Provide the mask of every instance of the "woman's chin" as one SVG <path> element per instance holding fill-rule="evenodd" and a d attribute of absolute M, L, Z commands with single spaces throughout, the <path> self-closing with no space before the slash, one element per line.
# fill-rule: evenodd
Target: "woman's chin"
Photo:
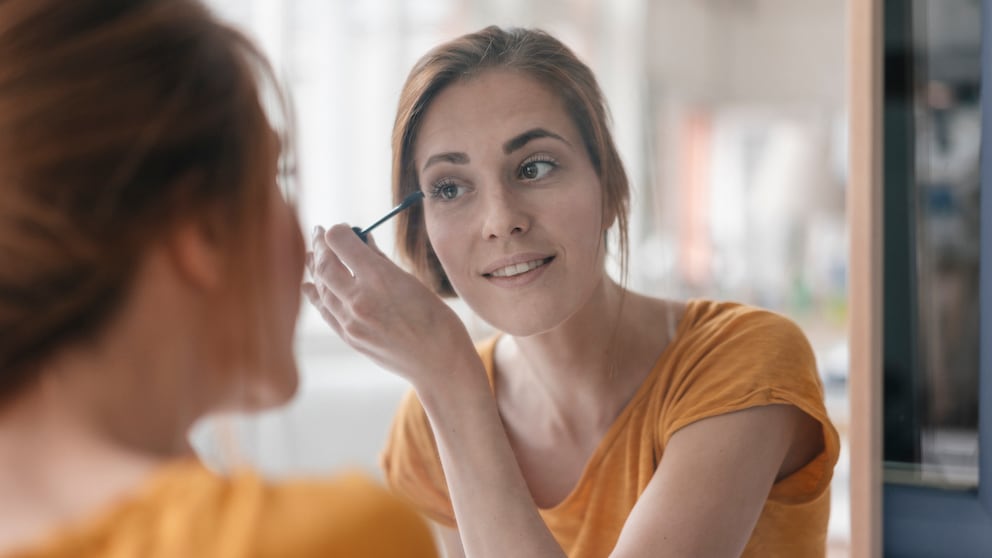
<path fill-rule="evenodd" d="M 515 337 L 528 337 L 545 333 L 553 330 L 568 320 L 570 314 L 558 311 L 552 308 L 543 308 L 531 307 L 525 312 L 516 312 L 511 315 L 503 308 L 480 308 L 476 311 L 480 318 L 497 330 Z"/>
<path fill-rule="evenodd" d="M 269 373 L 265 377 L 246 389 L 237 403 L 237 412 L 258 412 L 272 409 L 285 405 L 293 399 L 299 389 L 299 375 L 295 363 L 294 365 L 280 369 L 278 373 Z"/>
<path fill-rule="evenodd" d="M 295 397 L 299 387 L 299 372 L 294 364 L 291 369 L 280 375 L 279 381 L 267 385 L 262 399 L 267 408 L 285 405 Z"/>

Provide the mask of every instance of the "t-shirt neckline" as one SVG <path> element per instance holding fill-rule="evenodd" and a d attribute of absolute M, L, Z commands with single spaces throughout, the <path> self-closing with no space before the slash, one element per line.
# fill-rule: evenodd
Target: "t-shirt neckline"
<path fill-rule="evenodd" d="M 576 497 L 585 487 L 593 473 L 612 446 L 628 421 L 633 410 L 637 408 L 651 390 L 674 348 L 685 337 L 685 329 L 696 320 L 690 318 L 701 301 L 695 299 L 691 299 L 686 302 L 684 310 L 676 328 L 675 333 L 660 353 L 650 371 L 618 414 L 597 445 L 583 467 L 577 482 L 561 501 L 550 507 L 537 507 L 542 515 L 559 513 L 568 508 Z M 491 388 L 495 394 L 495 347 L 503 333 L 499 332 L 483 345 L 483 361 Z"/>

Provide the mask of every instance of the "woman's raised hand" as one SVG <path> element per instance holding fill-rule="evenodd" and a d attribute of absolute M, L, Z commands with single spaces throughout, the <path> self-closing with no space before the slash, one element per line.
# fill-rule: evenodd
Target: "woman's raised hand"
<path fill-rule="evenodd" d="M 418 389 L 437 383 L 445 373 L 455 370 L 468 359 L 478 360 L 471 338 L 458 316 L 434 293 L 413 276 L 400 268 L 381 253 L 370 236 L 368 245 L 364 244 L 347 225 L 340 224 L 326 231 L 319 227 L 314 232 L 311 251 L 307 256 L 307 266 L 313 282 L 303 283 L 303 293 L 318 310 L 324 319 L 343 340 L 384 367 L 404 377 Z"/>

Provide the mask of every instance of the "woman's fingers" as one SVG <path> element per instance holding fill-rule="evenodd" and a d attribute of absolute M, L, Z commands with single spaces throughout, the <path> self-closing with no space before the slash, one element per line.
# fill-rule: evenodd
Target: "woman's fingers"
<path fill-rule="evenodd" d="M 453 354 L 463 352 L 475 359 L 475 352 L 470 337 L 455 313 L 435 294 L 412 275 L 404 271 L 381 253 L 371 237 L 366 246 L 348 225 L 336 225 L 329 230 L 317 229 L 313 241 L 312 255 L 307 262 L 314 280 L 303 285 L 303 292 L 338 336 L 352 347 L 373 359 L 380 365 L 416 383 L 430 380 L 430 375 L 445 369 Z"/>
<path fill-rule="evenodd" d="M 356 277 L 363 277 L 370 278 L 375 276 L 374 264 L 379 262 L 375 259 L 369 258 L 369 248 L 353 231 L 348 225 L 339 224 L 332 227 L 323 235 L 323 239 L 340 263 L 347 267 Z"/>
<path fill-rule="evenodd" d="M 316 284 L 325 286 L 336 292 L 345 292 L 355 285 L 355 277 L 347 266 L 340 260 L 335 252 L 327 244 L 322 228 L 318 228 L 319 234 L 316 234 L 313 242 L 312 275 Z"/>
<path fill-rule="evenodd" d="M 325 300 L 327 296 L 334 297 L 326 288 L 326 294 L 322 297 L 319 287 L 313 283 L 309 282 L 304 282 L 301 288 L 304 295 L 307 299 L 318 311 L 326 323 L 340 336 L 344 333 L 339 321 L 332 310 L 333 300 Z"/>
<path fill-rule="evenodd" d="M 371 232 L 366 235 L 367 242 L 365 243 L 374 250 L 373 251 L 382 257 L 388 259 L 388 257 L 381 251 L 376 242 Z"/>
<path fill-rule="evenodd" d="M 310 278 L 314 278 L 314 255 L 313 251 L 307 251 L 305 258 L 305 268 L 307 271 Z"/>
<path fill-rule="evenodd" d="M 466 346 L 472 351 L 471 341 L 464 332 L 464 327 L 450 309 L 433 293 L 412 276 L 394 264 L 380 252 L 371 238 L 366 246 L 347 225 L 337 225 L 325 232 L 321 229 L 315 231 L 312 257 L 307 260 L 314 280 L 305 284 L 303 293 L 337 334 L 351 346 L 369 356 L 385 367 L 411 378 L 425 370 L 441 370 L 448 351 L 439 349 L 460 335 L 467 341 Z M 436 336 L 431 333 L 440 330 L 453 334 Z M 416 354 L 431 362 L 427 364 L 418 361 Z"/>
<path fill-rule="evenodd" d="M 380 296 L 375 294 L 375 286 L 380 282 L 367 279 L 376 277 L 371 268 L 362 258 L 369 259 L 369 250 L 347 226 L 338 225 L 326 232 L 320 226 L 314 230 L 312 255 L 306 260 L 314 281 L 304 284 L 303 291 L 308 300 L 318 309 L 324 319 L 341 338 L 354 342 L 368 331 L 368 322 L 379 323 L 382 317 Z M 339 257 L 337 245 L 347 245 L 352 241 L 358 244 L 358 249 L 365 253 L 356 253 L 352 245 L 352 257 L 361 262 L 355 265 L 367 269 L 365 281 L 361 281 Z M 327 243 L 328 239 L 335 243 L 334 248 Z"/>

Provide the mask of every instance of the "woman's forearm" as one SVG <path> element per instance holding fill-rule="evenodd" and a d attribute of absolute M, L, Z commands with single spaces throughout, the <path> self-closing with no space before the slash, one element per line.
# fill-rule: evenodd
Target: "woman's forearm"
<path fill-rule="evenodd" d="M 417 390 L 434 432 L 466 556 L 473 558 L 504 557 L 565 557 L 564 553 L 540 517 L 518 465 L 505 432 L 484 370 L 470 368 L 481 367 L 481 363 L 471 363 L 457 370 L 445 385 Z"/>

